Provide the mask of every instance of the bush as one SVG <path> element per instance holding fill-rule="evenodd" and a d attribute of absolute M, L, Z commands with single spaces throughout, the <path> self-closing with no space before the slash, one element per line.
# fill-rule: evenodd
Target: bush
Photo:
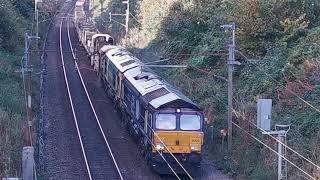
<path fill-rule="evenodd" d="M 25 101 L 23 91 L 23 86 L 21 77 L 15 71 L 20 69 L 22 53 L 23 50 L 21 48 L 24 44 L 24 40 L 23 36 L 29 24 L 32 13 L 31 9 L 32 5 L 32 0 L 0 0 L 0 81 L 0 145 L 0 177 L 15 176 L 19 176 L 21 169 L 21 151 L 25 141 L 25 132 L 27 125 L 22 122 L 26 122 L 22 117 L 25 111 Z"/>
<path fill-rule="evenodd" d="M 289 145 L 314 161 L 320 162 L 313 154 L 319 154 L 320 150 L 317 146 L 320 135 L 316 130 L 320 128 L 318 112 L 299 100 L 291 91 L 297 92 L 300 97 L 317 107 L 320 102 L 319 98 L 320 68 L 319 58 L 320 42 L 320 1 L 314 0 L 296 0 L 292 1 L 282 0 L 254 0 L 250 1 L 244 0 L 227 1 L 217 0 L 189 0 L 161 1 L 141 0 L 134 2 L 139 6 L 134 6 L 139 22 L 137 27 L 131 26 L 130 42 L 125 45 L 134 48 L 144 60 L 154 61 L 164 57 L 171 60 L 167 64 L 188 64 L 193 68 L 182 69 L 156 69 L 160 74 L 178 87 L 202 107 L 214 128 L 215 136 L 217 139 L 219 130 L 226 127 L 227 83 L 221 79 L 227 76 L 226 55 L 227 46 L 230 42 L 230 34 L 222 31 L 219 25 L 235 22 L 237 26 L 236 37 L 237 50 L 243 54 L 237 53 L 236 59 L 241 62 L 241 66 L 236 67 L 234 74 L 234 106 L 236 110 L 234 114 L 234 121 L 238 123 L 251 133 L 265 140 L 267 144 L 273 147 L 275 143 L 263 137 L 252 127 L 248 121 L 255 122 L 256 116 L 256 100 L 260 98 L 271 98 L 273 102 L 273 122 L 291 124 L 292 128 L 287 136 Z M 276 163 L 271 163 L 276 158 L 274 154 L 245 135 L 240 131 L 235 130 L 234 140 L 237 144 L 237 150 L 229 159 L 222 158 L 225 152 L 211 151 L 209 147 L 224 148 L 220 142 L 211 143 L 206 145 L 206 154 L 216 154 L 215 158 L 221 166 L 235 174 L 243 174 L 254 179 L 271 179 L 275 178 Z M 318 173 L 306 163 L 300 160 L 295 156 L 289 153 L 289 157 L 312 174 Z M 116 2 L 106 12 L 124 12 L 123 6 Z M 122 27 L 112 24 L 112 32 L 117 34 L 118 38 L 123 38 L 123 33 L 116 33 Z M 290 167 L 290 179 L 298 179 L 300 174 Z M 102 13 L 99 20 L 107 19 L 107 13 Z M 210 131 L 207 126 L 206 136 L 211 136 Z"/>
<path fill-rule="evenodd" d="M 0 21 L 0 48 L 11 52 L 15 51 L 17 46 L 17 42 L 23 42 L 23 38 L 24 32 L 27 28 L 27 22 L 25 18 L 17 12 L 14 6 L 10 1 L 4 0 L 0 0 L 0 17 L 2 17 Z M 21 2 L 18 4 L 22 4 Z"/>

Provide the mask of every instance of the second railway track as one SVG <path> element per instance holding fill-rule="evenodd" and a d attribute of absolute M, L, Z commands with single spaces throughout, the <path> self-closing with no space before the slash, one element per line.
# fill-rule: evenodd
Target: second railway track
<path fill-rule="evenodd" d="M 87 91 L 77 64 L 74 60 L 74 56 L 71 45 L 68 22 L 67 18 L 62 18 L 60 25 L 60 47 L 61 61 L 67 90 L 72 111 L 80 142 L 84 160 L 87 168 L 88 179 L 123 179 L 122 175 L 116 160 L 113 155 L 111 148 L 103 131 L 89 95 Z"/>

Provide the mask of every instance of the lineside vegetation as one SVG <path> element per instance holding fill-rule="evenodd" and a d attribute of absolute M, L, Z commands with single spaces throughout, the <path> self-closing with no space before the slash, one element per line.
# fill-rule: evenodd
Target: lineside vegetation
<path fill-rule="evenodd" d="M 27 140 L 28 126 L 26 120 L 26 103 L 22 76 L 21 75 L 21 66 L 23 62 L 22 58 L 24 50 L 24 33 L 28 32 L 30 36 L 32 31 L 32 23 L 34 7 L 34 0 L 0 0 L 0 85 L 0 178 L 5 177 L 21 177 L 21 171 L 22 147 L 27 145 Z M 37 120 L 37 113 L 39 109 L 39 73 L 37 74 L 33 74 L 33 100 L 34 120 Z M 39 59 L 34 53 L 30 55 L 33 69 L 35 73 L 39 72 L 41 68 Z M 43 29 L 47 26 L 49 21 L 45 21 L 40 24 L 40 35 L 43 39 Z M 40 12 L 40 19 L 47 19 L 50 17 L 48 13 Z M 44 9 L 52 12 L 53 9 L 46 9 L 50 7 L 43 6 Z M 35 132 L 36 122 L 33 127 Z M 36 133 L 33 134 L 35 141 Z M 29 48 L 34 49 L 35 45 Z M 48 5 L 54 6 L 49 2 Z M 41 46 L 41 41 L 39 41 L 39 45 Z M 45 0 L 45 2 L 50 0 Z"/>
<path fill-rule="evenodd" d="M 22 79 L 20 73 L 15 73 L 15 71 L 20 69 L 21 64 L 23 39 L 23 32 L 27 30 L 27 26 L 32 16 L 32 0 L 0 0 L 0 66 L 0 147 L 0 178 L 8 176 L 16 176 L 20 174 L 21 155 L 22 147 L 25 141 L 24 137 L 24 133 L 26 133 L 26 124 L 23 123 L 25 110 L 23 87 Z"/>
<path fill-rule="evenodd" d="M 131 14 L 129 38 L 124 38 L 124 28 L 116 23 L 109 23 L 109 12 L 116 13 L 125 13 L 125 7 L 120 1 L 109 0 L 95 3 L 95 9 L 96 21 L 102 31 L 106 31 L 117 37 L 117 41 L 131 48 L 145 61 L 155 61 L 161 59 L 170 59 L 162 64 L 188 64 L 192 68 L 182 69 L 157 69 L 165 78 L 176 85 L 196 102 L 203 107 L 209 120 L 207 127 L 207 137 L 211 137 L 213 132 L 213 139 L 208 138 L 206 143 L 207 157 L 219 167 L 237 177 L 244 175 L 252 179 L 276 179 L 276 155 L 234 127 L 235 148 L 230 157 L 226 158 L 226 144 L 221 139 L 220 130 L 227 127 L 227 83 L 220 78 L 227 76 L 226 55 L 229 34 L 222 31 L 220 25 L 236 21 L 237 27 L 236 38 L 238 51 L 236 59 L 243 64 L 235 69 L 234 101 L 235 106 L 234 121 L 242 127 L 261 139 L 271 147 L 276 148 L 276 142 L 270 138 L 261 135 L 251 123 L 256 123 L 256 99 L 261 98 L 271 98 L 273 102 L 273 123 L 292 124 L 288 136 L 288 145 L 316 163 L 320 163 L 319 155 L 320 149 L 318 145 L 320 141 L 320 113 L 297 98 L 297 95 L 320 109 L 320 19 L 320 2 L 316 0 L 297 0 L 293 1 L 283 0 L 255 0 L 251 1 L 239 0 L 131 0 Z M 320 171 L 289 151 L 288 158 L 297 164 L 315 177 L 320 177 Z M 302 174 L 293 167 L 289 166 L 290 179 L 301 179 Z M 112 17 L 117 21 L 124 22 L 123 17 Z"/>

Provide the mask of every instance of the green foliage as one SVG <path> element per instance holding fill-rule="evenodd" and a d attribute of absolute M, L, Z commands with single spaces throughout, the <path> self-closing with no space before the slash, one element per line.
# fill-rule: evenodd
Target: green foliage
<path fill-rule="evenodd" d="M 317 134 L 316 129 L 320 128 L 318 112 L 310 108 L 303 109 L 304 104 L 295 98 L 291 100 L 297 103 L 295 108 L 281 104 L 279 97 L 279 91 L 284 91 L 287 81 L 306 79 L 314 84 L 319 83 L 319 73 L 315 70 L 320 67 L 316 62 L 319 56 L 319 28 L 309 29 L 316 23 L 313 18 L 319 18 L 316 12 L 310 12 L 303 7 L 310 2 L 300 1 L 292 2 L 280 1 L 245 1 L 239 0 L 234 3 L 227 2 L 223 3 L 216 1 L 203 6 L 198 0 L 198 6 L 197 13 L 202 15 L 217 10 L 216 14 L 222 13 L 226 16 L 225 20 L 235 21 L 238 27 L 237 36 L 237 44 L 240 51 L 254 59 L 248 60 L 240 56 L 236 57 L 244 64 L 235 70 L 235 107 L 248 118 L 255 118 L 255 108 L 249 104 L 255 102 L 257 98 L 272 98 L 274 103 L 274 120 L 286 123 L 292 123 L 292 136 L 287 136 L 292 138 L 290 145 L 306 155 L 309 155 L 303 148 L 311 150 L 315 140 L 312 135 Z M 198 32 L 195 27 L 189 23 L 198 21 L 193 20 L 204 16 L 195 16 L 192 11 L 187 10 L 180 19 L 179 12 L 174 21 L 165 21 L 164 28 L 168 42 L 173 44 L 177 42 L 182 41 L 193 46 L 176 46 L 172 52 L 186 51 L 192 54 L 186 62 L 192 65 L 204 68 L 217 75 L 226 76 L 225 72 L 220 70 L 226 67 L 220 65 L 225 62 L 225 58 L 198 55 L 204 53 L 224 49 L 227 42 L 226 35 L 221 33 L 221 29 L 215 28 L 224 23 L 220 14 L 215 22 L 209 17 L 203 23 L 206 27 L 202 28 L 203 32 Z M 246 143 L 238 148 L 239 152 L 248 152 L 248 155 L 234 153 L 233 157 L 237 163 L 227 162 L 223 159 L 223 167 L 236 174 L 245 174 L 254 179 L 266 179 L 275 178 L 275 167 L 271 168 L 266 165 L 268 157 L 261 153 L 264 147 Z M 194 99 L 198 99 L 204 107 L 213 106 L 217 110 L 214 116 L 215 121 L 213 125 L 217 128 L 215 132 L 226 126 L 224 112 L 216 105 L 222 102 L 206 101 L 204 97 L 217 94 L 226 94 L 225 88 L 217 83 L 208 87 L 208 83 L 197 78 L 199 82 L 200 90 L 193 94 Z M 317 87 L 313 92 L 306 93 L 303 98 L 314 104 L 319 104 Z M 190 42 L 188 37 L 197 37 L 197 43 Z M 306 69 L 305 62 L 311 63 L 310 69 Z M 226 13 L 226 9 L 230 9 L 232 13 Z M 237 136 L 236 141 L 243 143 Z M 288 98 L 294 96 L 290 92 Z M 183 30 L 190 27 L 190 31 Z M 227 99 L 221 98 L 225 103 Z M 214 88 L 214 93 L 209 91 Z M 193 77 L 198 76 L 190 73 Z"/>
<path fill-rule="evenodd" d="M 34 9 L 33 10 L 34 4 L 34 0 L 10 0 L 15 8 L 15 9 L 19 14 L 25 18 L 30 18 L 28 19 L 32 18 Z"/>
<path fill-rule="evenodd" d="M 21 116 L 14 113 L 9 113 L 5 111 L 3 111 L 0 107 L 0 142 L 1 146 L 0 147 L 0 151 L 2 155 L 0 157 L 1 161 L 0 166 L 0 176 L 3 177 L 12 175 L 12 176 L 20 174 L 20 170 L 21 168 L 20 164 L 21 160 L 21 149 L 23 145 L 21 139 L 21 133 L 20 129 L 21 121 L 22 120 Z"/>
<path fill-rule="evenodd" d="M 20 69 L 22 53 L 21 47 L 24 45 L 24 41 L 23 36 L 25 31 L 27 31 L 30 26 L 29 22 L 31 22 L 32 14 L 32 0 L 0 0 L 0 80 L 0 145 L 0 177 L 15 176 L 19 176 L 21 168 L 21 150 L 24 142 L 23 137 L 22 125 L 24 121 L 21 117 L 25 110 L 23 87 L 22 80 L 20 74 L 15 72 L 15 71 Z"/>
<path fill-rule="evenodd" d="M 24 9 L 27 5 L 26 1 L 14 1 L 0 0 L 0 17 L 2 17 L 0 21 L 0 48 L 13 52 L 16 48 L 17 46 L 17 42 L 23 42 L 23 36 L 24 32 L 27 28 L 27 21 L 24 16 L 26 15 L 24 11 L 28 9 Z M 16 10 L 18 9 L 19 11 Z"/>
<path fill-rule="evenodd" d="M 22 104 L 23 100 L 22 98 L 23 92 L 22 81 L 20 75 L 21 74 L 16 74 L 15 71 L 20 69 L 21 57 L 22 54 L 15 55 L 11 55 L 10 53 L 0 51 L 0 82 L 1 80 L 0 89 L 0 106 L 3 110 L 10 111 L 17 113 L 22 113 L 23 111 L 24 105 Z"/>
<path fill-rule="evenodd" d="M 164 69 L 157 70 L 161 75 L 177 86 L 203 108 L 214 128 L 214 139 L 219 139 L 219 131 L 226 126 L 227 83 L 222 78 L 227 76 L 226 63 L 226 55 L 227 45 L 230 41 L 230 32 L 223 32 L 219 25 L 235 22 L 237 27 L 236 36 L 237 50 L 241 52 L 236 54 L 236 59 L 241 62 L 241 66 L 236 67 L 234 74 L 234 106 L 236 110 L 234 120 L 242 125 L 257 136 L 262 135 L 252 130 L 245 122 L 249 120 L 254 122 L 256 118 L 256 99 L 261 98 L 273 98 L 273 123 L 289 123 L 293 126 L 288 135 L 289 145 L 314 161 L 319 161 L 314 155 L 320 152 L 316 145 L 319 141 L 319 114 L 296 97 L 289 91 L 297 91 L 297 95 L 319 108 L 320 98 L 320 64 L 319 59 L 320 53 L 320 1 L 314 0 L 177 0 L 167 9 L 155 6 L 139 6 L 145 2 L 136 0 L 133 12 L 142 16 L 138 18 L 140 24 L 131 38 L 140 38 L 137 34 L 141 33 L 145 36 L 155 36 L 148 46 L 141 50 L 143 59 L 156 60 L 160 58 L 170 58 L 169 64 L 187 64 L 192 67 L 184 70 Z M 270 151 L 249 138 L 245 140 L 242 131 L 236 131 L 234 135 L 237 148 L 230 159 L 220 158 L 224 156 L 224 152 L 216 149 L 224 148 L 220 141 L 206 143 L 207 155 L 215 154 L 214 158 L 219 166 L 235 174 L 244 174 L 251 179 L 275 179 L 275 164 L 269 164 L 275 161 Z M 101 21 L 108 17 L 107 12 L 123 12 L 125 7 L 119 2 L 113 1 L 105 15 L 99 17 Z M 117 32 L 123 27 L 113 24 L 110 31 L 117 34 L 118 38 L 123 37 L 123 31 Z M 313 173 L 309 165 L 297 161 L 309 171 Z M 211 137 L 211 129 L 207 126 L 206 135 Z M 168 0 L 162 0 L 163 4 L 173 2 Z M 296 170 L 290 168 L 293 178 Z M 136 48 L 143 42 L 137 41 Z M 212 151 L 209 147 L 214 147 Z"/>
<path fill-rule="evenodd" d="M 288 58 L 289 58 L 289 62 L 295 66 L 297 66 L 303 63 L 304 60 L 307 59 L 318 58 L 320 54 L 319 52 L 320 46 L 320 27 L 318 27 L 310 30 L 306 37 L 304 37 L 298 40 L 298 42 L 297 46 L 293 47 Z"/>
<path fill-rule="evenodd" d="M 296 19 L 286 19 L 281 23 L 282 27 L 283 25 L 284 31 L 285 36 L 281 39 L 286 42 L 291 43 L 298 39 L 302 34 L 303 36 L 305 32 L 304 30 L 308 27 L 309 23 L 308 21 L 305 21 L 305 14 L 302 15 Z"/>
<path fill-rule="evenodd" d="M 252 170 L 253 170 L 251 174 L 253 174 L 250 177 L 251 179 L 264 180 L 277 179 L 277 174 L 275 174 L 275 171 L 273 171 L 268 168 L 266 168 L 266 166 L 263 162 L 261 159 L 259 162 L 258 160 L 256 164 L 253 164 Z"/>
<path fill-rule="evenodd" d="M 122 3 L 122 1 L 114 0 L 108 0 L 106 1 L 95 1 L 94 4 L 95 9 L 94 11 L 97 15 L 99 11 L 99 16 L 94 17 L 96 22 L 97 22 L 97 26 L 99 30 L 103 32 L 107 32 L 113 34 L 118 40 L 122 35 L 122 38 L 125 34 L 125 28 L 122 26 L 125 24 L 125 20 L 124 16 L 118 15 L 112 16 L 112 22 L 109 22 L 109 13 L 116 14 L 125 14 L 126 10 L 126 4 Z M 138 8 L 138 4 L 137 4 L 139 0 L 131 0 L 130 3 L 130 18 L 135 17 L 136 15 L 136 8 Z M 137 26 L 137 22 L 136 21 L 131 19 L 130 27 L 131 26 Z"/>
<path fill-rule="evenodd" d="M 20 170 L 21 156 L 21 149 L 23 145 L 22 132 L 21 127 L 22 123 L 22 119 L 21 115 L 25 112 L 25 108 L 22 83 L 21 77 L 17 74 L 14 73 L 14 71 L 19 69 L 20 67 L 21 54 L 17 53 L 17 55 L 12 55 L 9 53 L 0 51 L 0 93 L 0 153 L 3 154 L 0 158 L 0 176 L 3 177 L 6 175 L 14 175 L 19 174 Z"/>

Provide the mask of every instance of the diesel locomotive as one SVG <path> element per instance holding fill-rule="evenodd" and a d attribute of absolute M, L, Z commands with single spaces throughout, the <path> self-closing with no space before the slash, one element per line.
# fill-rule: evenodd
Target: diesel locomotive
<path fill-rule="evenodd" d="M 188 170 L 192 170 L 200 166 L 203 141 L 204 135 L 203 131 L 204 121 L 204 114 L 198 106 L 176 88 L 171 85 L 148 68 L 136 57 L 123 47 L 115 45 L 113 38 L 107 34 L 102 34 L 93 28 L 93 23 L 85 17 L 85 13 L 75 12 L 84 16 L 75 16 L 75 24 L 80 41 L 87 52 L 93 68 L 97 73 L 102 82 L 105 89 L 109 96 L 113 101 L 130 133 L 139 142 L 139 147 L 147 162 L 153 169 L 159 173 L 164 174 L 172 173 L 172 170 L 168 167 L 168 163 L 176 172 L 185 173 L 181 166 Z M 78 7 L 74 10 L 84 11 L 83 8 Z M 91 25 L 82 25 L 91 23 Z"/>

